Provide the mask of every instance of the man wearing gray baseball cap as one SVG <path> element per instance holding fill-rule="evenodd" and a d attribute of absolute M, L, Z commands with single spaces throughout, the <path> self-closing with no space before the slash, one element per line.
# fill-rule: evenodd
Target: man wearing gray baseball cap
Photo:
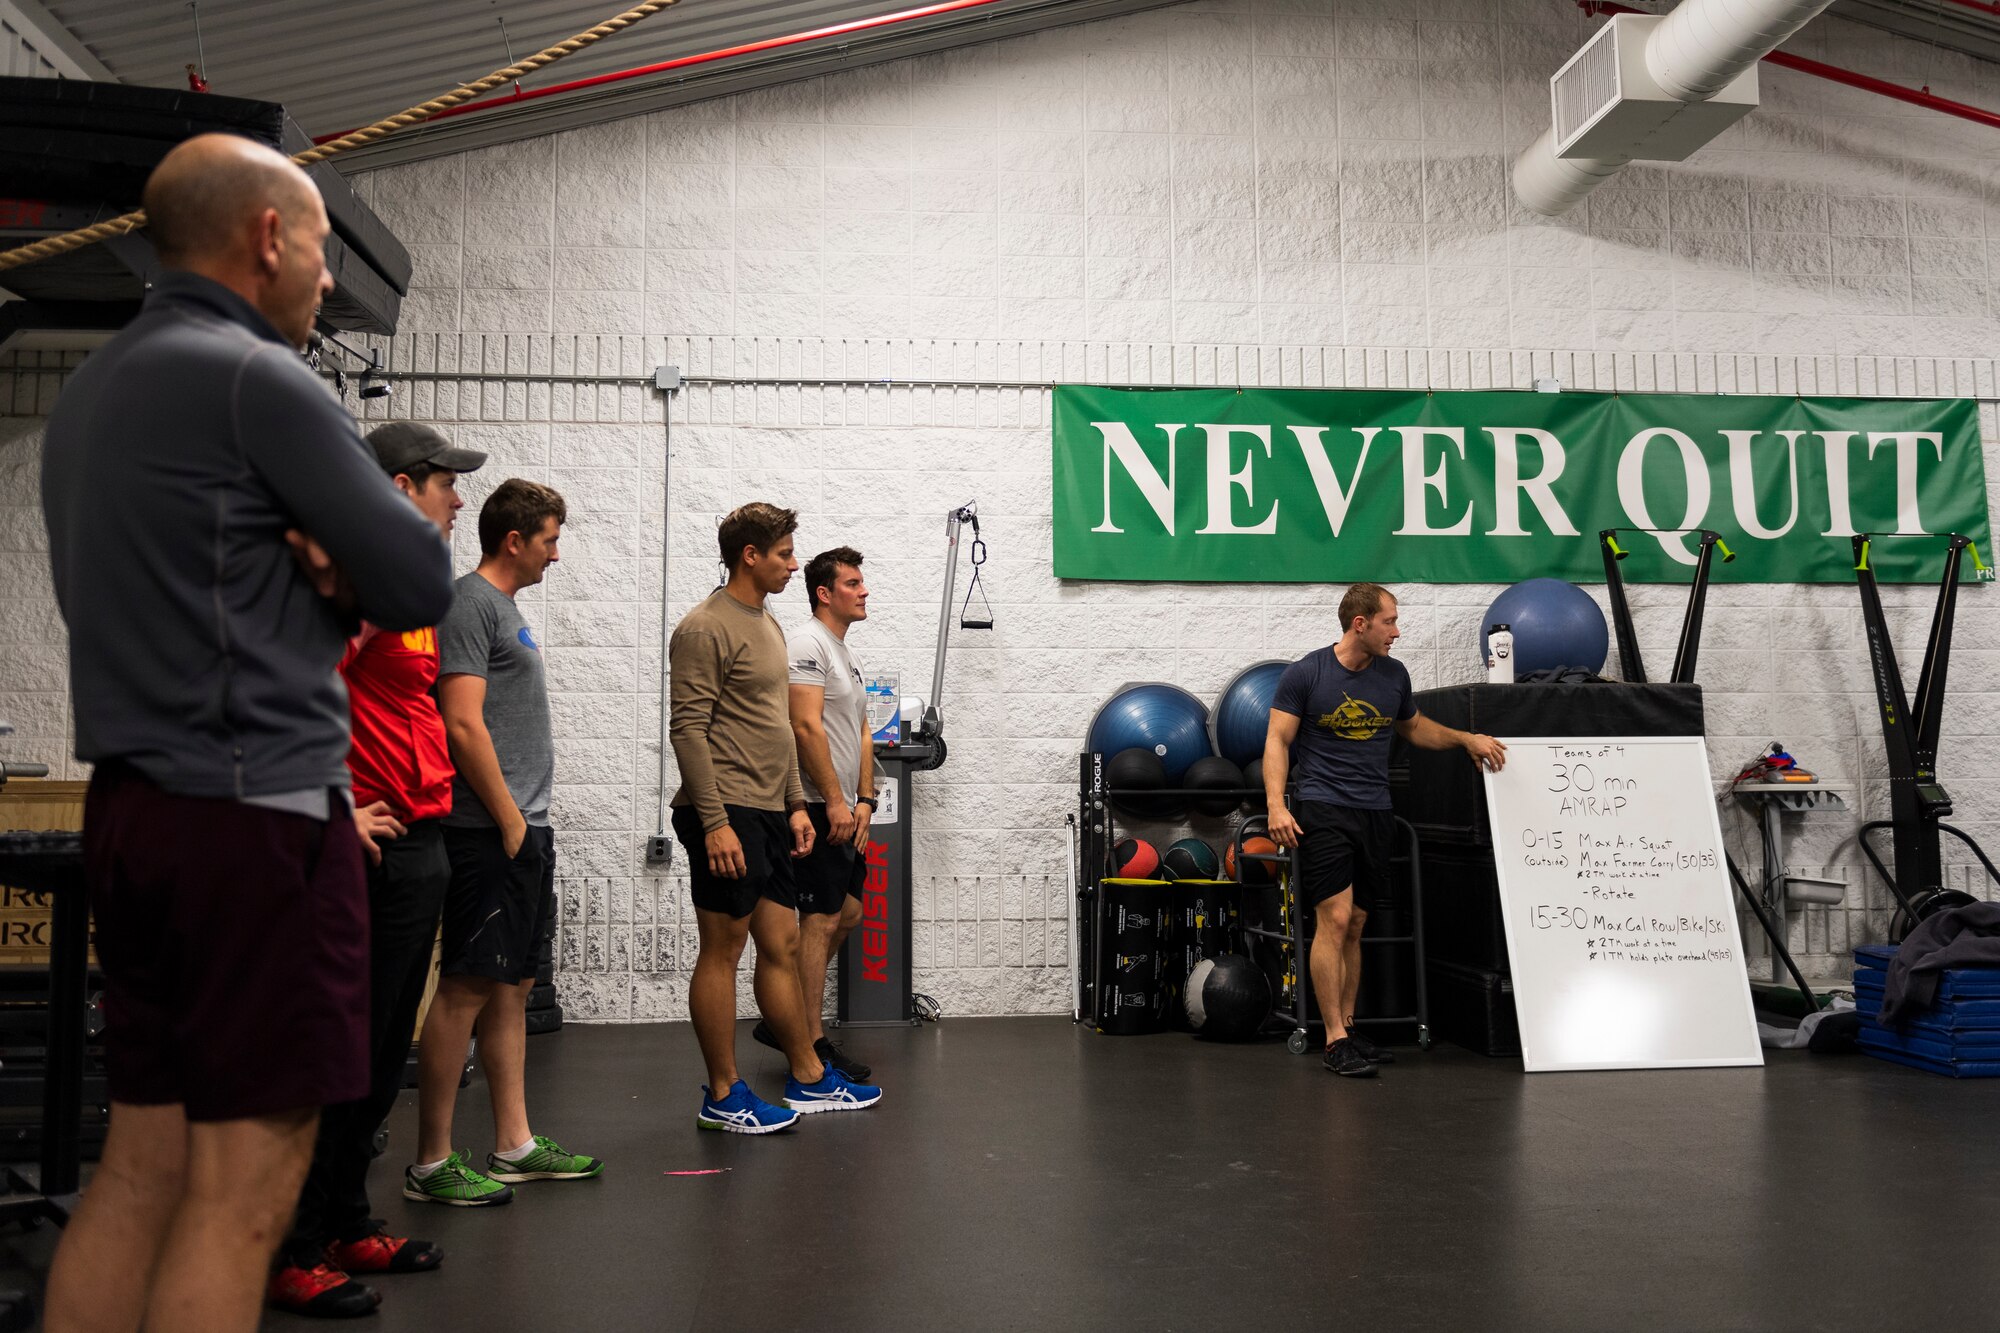
<path fill-rule="evenodd" d="M 397 480 L 400 489 L 411 492 L 406 480 L 421 489 L 426 478 L 441 473 L 453 475 L 477 470 L 487 459 L 485 452 L 454 446 L 444 434 L 432 426 L 410 421 L 396 421 L 375 428 L 366 436 L 384 470 Z M 448 490 L 451 475 L 444 478 Z"/>
<path fill-rule="evenodd" d="M 365 1182 L 374 1136 L 399 1094 L 450 872 L 441 820 L 450 811 L 453 773 L 444 726 L 433 692 L 440 664 L 435 627 L 395 633 L 364 624 L 339 666 L 351 701 L 352 746 L 349 755 L 357 827 L 369 859 L 370 943 L 370 1088 L 366 1097 L 325 1108 L 296 1218 L 268 1290 L 271 1305 L 298 1313 L 333 1317 L 367 1313 L 379 1302 L 379 1294 L 350 1275 L 426 1271 L 439 1266 L 443 1253 L 430 1242 L 389 1235 L 372 1216 Z M 449 544 L 456 513 L 463 505 L 455 480 L 486 462 L 484 452 L 454 446 L 440 431 L 415 422 L 391 422 L 366 437 L 384 471 Z"/>

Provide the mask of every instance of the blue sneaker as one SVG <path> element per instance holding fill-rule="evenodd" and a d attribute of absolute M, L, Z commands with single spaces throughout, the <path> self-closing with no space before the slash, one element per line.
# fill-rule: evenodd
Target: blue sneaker
<path fill-rule="evenodd" d="M 713 1098 L 712 1091 L 704 1085 L 704 1099 L 697 1117 L 697 1128 L 747 1134 L 767 1134 L 792 1128 L 799 1119 L 799 1111 L 770 1104 L 757 1097 L 740 1078 L 731 1087 L 728 1095 L 719 1101 Z"/>
<path fill-rule="evenodd" d="M 823 1076 L 818 1082 L 803 1084 L 795 1077 L 788 1076 L 785 1093 L 785 1104 L 800 1114 L 863 1109 L 873 1105 L 881 1099 L 882 1091 L 879 1087 L 853 1082 L 830 1064 L 823 1062 Z"/>

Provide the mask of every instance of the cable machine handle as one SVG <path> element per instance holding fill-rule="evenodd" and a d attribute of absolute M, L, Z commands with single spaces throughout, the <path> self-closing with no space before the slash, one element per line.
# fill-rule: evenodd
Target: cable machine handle
<path fill-rule="evenodd" d="M 974 535 L 969 552 L 969 561 L 972 567 L 972 574 L 960 611 L 959 628 L 970 630 L 989 630 L 994 628 L 990 604 L 980 586 L 980 568 L 987 559 L 986 545 L 978 536 L 977 516 L 971 519 Z M 970 612 L 970 604 L 976 593 L 982 605 L 983 616 L 973 616 Z"/>

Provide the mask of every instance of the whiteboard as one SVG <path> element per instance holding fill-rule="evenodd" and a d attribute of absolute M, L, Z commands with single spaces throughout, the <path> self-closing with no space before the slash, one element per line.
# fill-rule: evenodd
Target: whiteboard
<path fill-rule="evenodd" d="M 1763 1064 L 1703 739 L 1683 736 L 1622 738 L 1503 738 L 1508 759 L 1501 773 L 1485 772 L 1488 811 L 1526 1071 L 1749 1065 Z"/>

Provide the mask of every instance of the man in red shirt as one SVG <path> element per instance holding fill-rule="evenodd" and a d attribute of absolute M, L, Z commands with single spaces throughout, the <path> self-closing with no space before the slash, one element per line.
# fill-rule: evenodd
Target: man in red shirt
<path fill-rule="evenodd" d="M 440 820 L 451 808 L 453 769 L 434 689 L 440 660 L 435 628 L 393 633 L 364 624 L 340 666 L 350 697 L 352 742 L 349 758 L 357 827 L 370 861 L 370 1091 L 363 1099 L 325 1107 L 293 1230 L 268 1290 L 272 1305 L 298 1313 L 338 1317 L 366 1313 L 379 1303 L 379 1294 L 349 1274 L 428 1271 L 440 1265 L 442 1252 L 429 1242 L 387 1235 L 371 1215 L 365 1180 L 375 1134 L 399 1094 L 450 872 Z M 370 432 L 368 441 L 395 484 L 448 540 L 459 508 L 456 475 L 480 468 L 487 455 L 454 446 L 437 430 L 411 422 L 392 422 Z"/>

